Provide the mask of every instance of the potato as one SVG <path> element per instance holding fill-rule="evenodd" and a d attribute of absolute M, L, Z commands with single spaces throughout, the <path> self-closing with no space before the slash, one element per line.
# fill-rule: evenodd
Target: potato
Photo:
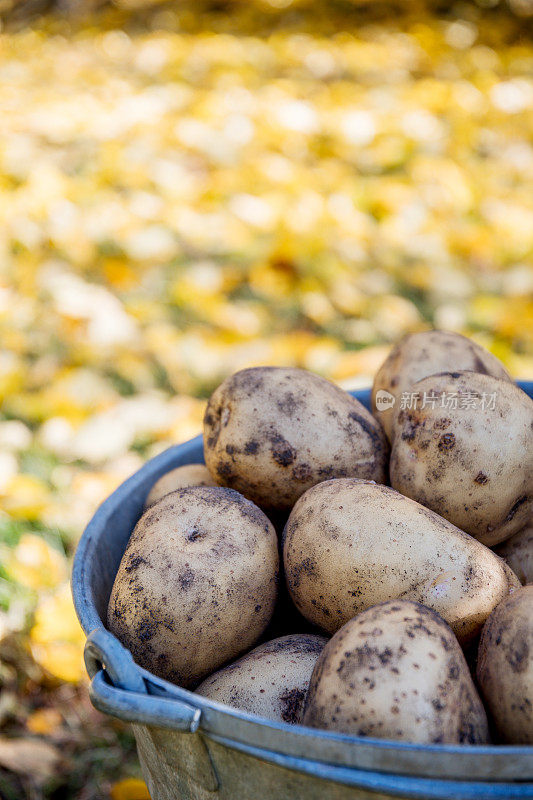
<path fill-rule="evenodd" d="M 501 545 L 496 548 L 496 553 L 503 558 L 516 575 L 522 584 L 533 584 L 533 521 L 530 524 L 507 540 Z"/>
<path fill-rule="evenodd" d="M 477 636 L 463 645 L 463 651 L 468 665 L 472 675 L 475 675 L 477 660 L 477 655 L 479 643 L 479 636 Z M 500 559 L 503 568 L 506 574 L 508 585 L 508 594 L 511 594 L 521 587 L 521 583 L 519 579 L 504 559 Z"/>
<path fill-rule="evenodd" d="M 199 464 L 187 464 L 176 468 L 166 473 L 155 482 L 149 492 L 145 502 L 145 507 L 148 507 L 169 493 L 178 489 L 190 486 L 217 486 L 206 466 L 198 463 Z"/>
<path fill-rule="evenodd" d="M 508 594 L 509 584 L 502 560 L 480 543 L 424 507 L 388 487 L 355 479 L 336 479 L 312 487 L 296 504 L 285 527 L 283 555 L 287 586 L 297 608 L 308 620 L 332 634 L 356 614 L 377 603 L 398 598 L 418 601 L 438 612 L 452 628 L 461 642 L 465 643 L 475 637 L 493 608 Z"/>
<path fill-rule="evenodd" d="M 451 630 L 436 613 L 420 604 L 405 600 L 394 600 L 368 609 L 344 625 L 326 645 L 314 668 L 301 722 L 306 726 L 328 729 L 355 735 L 423 743 L 455 743 L 476 744 L 488 742 L 488 726 L 485 711 L 475 688 L 462 652 Z"/>
<path fill-rule="evenodd" d="M 191 687 L 228 661 L 237 657 L 255 644 L 271 620 L 277 593 L 278 559 L 277 539 L 273 526 L 260 509 L 233 490 L 209 487 L 187 487 L 168 494 L 145 511 L 134 529 L 115 578 L 108 607 L 108 627 L 131 652 L 137 663 L 159 676 L 185 687 Z"/>
<path fill-rule="evenodd" d="M 221 703 L 280 722 L 295 724 L 299 723 L 312 672 L 317 659 L 327 641 L 325 637 L 308 634 L 295 634 L 278 638 L 260 645 L 236 661 L 207 678 L 196 690 L 198 694 Z"/>
<path fill-rule="evenodd" d="M 511 377 L 498 359 L 478 344 L 456 333 L 438 330 L 408 334 L 394 347 L 377 373 L 372 388 L 372 405 L 375 415 L 381 423 L 387 436 L 391 441 L 394 417 L 399 405 L 402 393 L 409 391 L 414 383 L 428 376 L 445 371 L 454 370 L 470 370 L 510 381 Z"/>
<path fill-rule="evenodd" d="M 308 488 L 328 478 L 353 476 L 385 482 L 387 478 L 388 444 L 380 426 L 363 406 L 346 392 L 323 378 L 303 370 L 288 368 L 260 367 L 237 372 L 222 383 L 210 398 L 204 418 L 204 447 L 206 464 L 217 482 L 235 489 L 265 509 L 288 510 Z"/>
<path fill-rule="evenodd" d="M 533 402 L 517 385 L 488 376 L 466 371 L 429 376 L 412 386 L 421 398 L 417 408 L 405 409 L 398 413 L 394 429 L 390 467 L 391 485 L 401 493 L 423 504 L 490 547 L 498 544 L 525 526 L 533 510 Z M 456 402 L 457 408 L 442 407 L 443 403 Z M 429 399 L 424 408 L 424 398 Z"/>
<path fill-rule="evenodd" d="M 498 605 L 485 624 L 481 636 L 478 654 L 477 679 L 488 711 L 503 742 L 518 744 L 533 744 L 533 585 L 520 588 Z"/>
<path fill-rule="evenodd" d="M 508 582 L 509 593 L 511 593 L 517 589 L 521 588 L 522 584 L 518 577 L 512 569 L 504 559 L 500 559 L 502 560 L 502 565 L 506 573 L 507 578 Z"/>

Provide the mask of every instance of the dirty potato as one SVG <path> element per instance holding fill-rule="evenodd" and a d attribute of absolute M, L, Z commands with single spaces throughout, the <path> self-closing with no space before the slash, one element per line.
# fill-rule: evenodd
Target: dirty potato
<path fill-rule="evenodd" d="M 488 711 L 503 742 L 518 744 L 533 744 L 533 585 L 520 588 L 498 605 L 486 622 L 482 632 L 478 654 L 477 678 Z"/>
<path fill-rule="evenodd" d="M 196 463 L 198 464 L 188 464 L 180 466 L 164 474 L 153 484 L 147 496 L 145 503 L 145 507 L 149 507 L 167 494 L 178 489 L 190 486 L 217 486 L 205 464 Z"/>
<path fill-rule="evenodd" d="M 185 687 L 191 687 L 228 661 L 237 657 L 254 645 L 270 621 L 276 600 L 278 567 L 277 539 L 273 526 L 260 509 L 233 490 L 209 487 L 187 487 L 168 494 L 145 511 L 134 529 L 115 578 L 108 609 L 108 627 L 131 652 L 136 662 L 159 676 Z"/>
<path fill-rule="evenodd" d="M 303 724 L 311 727 L 328 729 L 359 736 L 425 743 L 451 743 L 480 744 L 488 741 L 488 726 L 485 711 L 473 683 L 461 649 L 448 625 L 433 611 L 415 602 L 394 600 L 368 609 L 344 625 L 326 645 L 314 668 L 303 714 Z"/>
<path fill-rule="evenodd" d="M 503 365 L 496 357 L 479 345 L 465 337 L 453 332 L 438 330 L 410 334 L 401 339 L 391 352 L 375 376 L 372 389 L 372 407 L 375 415 L 381 423 L 388 437 L 392 439 L 393 420 L 398 407 L 402 393 L 410 391 L 412 385 L 423 378 L 441 372 L 453 370 L 469 370 L 510 381 L 510 377 Z"/>
<path fill-rule="evenodd" d="M 503 558 L 516 575 L 522 585 L 533 584 L 533 522 L 530 522 L 526 527 L 508 539 L 501 545 L 496 548 L 497 554 Z"/>
<path fill-rule="evenodd" d="M 508 581 L 509 593 L 511 593 L 517 589 L 521 588 L 522 584 L 519 578 L 506 561 L 502 557 L 502 565 L 506 573 L 507 579 Z"/>
<path fill-rule="evenodd" d="M 413 385 L 420 398 L 415 407 L 399 410 L 394 428 L 390 467 L 391 485 L 401 493 L 423 504 L 488 546 L 500 543 L 525 526 L 533 511 L 533 402 L 522 390 L 512 383 L 472 372 L 454 372 L 430 376 Z"/>
<path fill-rule="evenodd" d="M 306 619 L 330 633 L 334 633 L 351 618 L 370 606 L 393 598 L 405 598 L 420 602 L 436 611 L 445 619 L 461 642 L 465 643 L 475 637 L 491 611 L 509 593 L 509 583 L 503 561 L 483 545 L 431 511 L 388 487 L 355 479 L 339 479 L 324 482 L 312 488 L 299 499 L 291 513 L 284 532 L 283 556 L 287 586 L 297 608 Z"/>
<path fill-rule="evenodd" d="M 203 681 L 196 691 L 200 695 L 245 711 L 280 722 L 295 724 L 299 723 L 313 668 L 327 641 L 325 637 L 309 634 L 295 634 L 278 638 L 260 645 L 232 664 L 225 667 Z"/>
<path fill-rule="evenodd" d="M 388 444 L 380 426 L 363 406 L 346 392 L 323 378 L 303 370 L 288 368 L 262 367 L 239 371 L 222 383 L 210 398 L 204 418 L 204 447 L 206 464 L 217 482 L 235 489 L 265 509 L 289 510 L 299 496 L 312 486 L 328 478 L 354 476 L 384 482 L 387 478 Z"/>

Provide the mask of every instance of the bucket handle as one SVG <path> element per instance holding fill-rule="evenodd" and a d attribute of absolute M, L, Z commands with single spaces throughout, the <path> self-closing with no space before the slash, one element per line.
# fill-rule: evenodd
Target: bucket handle
<path fill-rule="evenodd" d="M 201 717 L 201 709 L 187 704 L 178 699 L 169 700 L 149 694 L 147 686 L 130 653 L 113 635 L 103 628 L 96 628 L 89 635 L 85 646 L 84 657 L 87 671 L 92 680 L 89 691 L 91 701 L 98 710 L 126 721 L 168 728 L 183 732 L 195 733 L 198 729 Z"/>
<path fill-rule="evenodd" d="M 99 670 L 93 678 L 89 690 L 89 694 L 91 701 L 96 708 L 104 713 L 128 722 L 171 729 L 175 731 L 193 733 L 197 732 L 200 722 L 201 710 L 176 700 L 170 700 L 146 693 L 142 694 L 117 688 L 111 685 L 106 681 L 103 670 Z"/>
<path fill-rule="evenodd" d="M 147 692 L 145 683 L 137 668 L 130 652 L 111 634 L 103 628 L 96 628 L 89 635 L 85 644 L 84 655 L 85 665 L 91 680 L 100 670 L 104 669 L 112 685 L 120 689 L 131 691 L 142 694 Z"/>

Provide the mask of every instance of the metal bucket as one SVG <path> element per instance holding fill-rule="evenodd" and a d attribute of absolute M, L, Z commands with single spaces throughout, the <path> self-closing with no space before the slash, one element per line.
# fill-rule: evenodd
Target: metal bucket
<path fill-rule="evenodd" d="M 108 714 L 132 722 L 143 773 L 153 800 L 377 800 L 393 798 L 417 798 L 421 800 L 509 800 L 517 798 L 533 800 L 533 746 L 479 746 L 423 745 L 367 739 L 269 721 L 212 701 L 160 679 L 135 664 L 130 654 L 105 627 L 106 609 L 113 581 L 131 532 L 142 511 L 144 500 L 154 481 L 169 470 L 183 464 L 203 461 L 202 438 L 198 437 L 186 444 L 175 446 L 153 459 L 122 485 L 99 508 L 81 538 L 75 557 L 72 582 L 75 606 L 82 626 L 87 635 L 86 666 L 92 681 L 89 694 L 95 707 Z M 371 393 L 367 390 L 353 394 L 368 407 Z M 532 397 L 533 382 L 519 384 Z"/>

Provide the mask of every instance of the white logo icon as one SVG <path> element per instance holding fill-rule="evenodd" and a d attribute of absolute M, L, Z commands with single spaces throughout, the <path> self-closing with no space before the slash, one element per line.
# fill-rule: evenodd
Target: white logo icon
<path fill-rule="evenodd" d="M 385 390 L 378 390 L 376 394 L 375 401 L 376 407 L 378 411 L 385 411 L 393 408 L 395 403 L 395 399 L 394 395 L 389 392 Z"/>

